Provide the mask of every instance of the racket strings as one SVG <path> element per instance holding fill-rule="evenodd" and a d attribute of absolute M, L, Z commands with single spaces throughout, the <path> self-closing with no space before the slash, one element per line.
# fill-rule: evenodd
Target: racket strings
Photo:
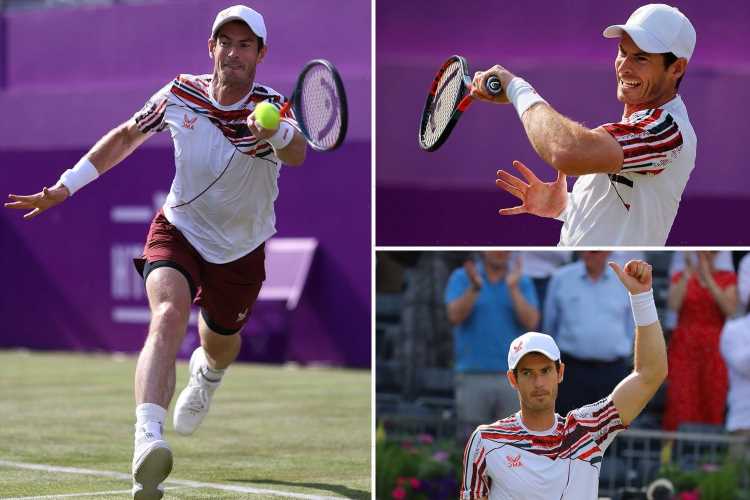
<path fill-rule="evenodd" d="M 299 95 L 299 109 L 301 114 L 299 122 L 304 125 L 306 134 L 316 145 L 324 149 L 332 148 L 339 140 L 343 125 L 341 105 L 342 99 L 337 84 L 331 71 L 323 65 L 316 65 L 306 73 L 301 86 L 301 91 Z"/>
<path fill-rule="evenodd" d="M 462 90 L 464 76 L 461 63 L 455 60 L 445 68 L 437 82 L 435 95 L 426 117 L 422 132 L 422 141 L 425 147 L 431 147 L 438 142 L 449 125 Z"/>

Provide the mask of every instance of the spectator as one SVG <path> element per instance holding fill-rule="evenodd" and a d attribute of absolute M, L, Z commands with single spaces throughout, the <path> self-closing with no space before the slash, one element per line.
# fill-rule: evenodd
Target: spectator
<path fill-rule="evenodd" d="M 522 260 L 518 257 L 510 270 L 510 251 L 487 251 L 482 253 L 481 262 L 468 261 L 451 274 L 445 292 L 448 319 L 454 327 L 455 378 L 455 390 L 458 421 L 457 437 L 463 441 L 477 425 L 513 411 L 518 405 L 517 394 L 507 381 L 505 374 L 508 369 L 506 355 L 512 341 L 526 331 L 537 328 L 539 320 L 538 302 L 532 281 L 521 273 Z"/>
<path fill-rule="evenodd" d="M 544 331 L 555 338 L 561 350 L 564 363 L 568 366 L 565 379 L 561 385 L 556 410 L 563 415 L 573 409 L 606 396 L 627 373 L 633 344 L 634 326 L 627 290 L 622 287 L 614 272 L 606 265 L 610 254 L 602 251 L 586 251 L 580 253 L 580 260 L 559 269 L 550 282 L 544 306 Z"/>
<path fill-rule="evenodd" d="M 738 268 L 738 291 L 740 312 L 750 312 L 749 301 L 750 303 L 750 253 L 748 253 L 740 260 Z"/>
<path fill-rule="evenodd" d="M 557 250 L 555 251 L 528 251 L 523 253 L 523 274 L 530 277 L 533 282 L 539 303 L 544 304 L 547 288 L 550 280 L 555 271 L 561 266 L 570 262 L 572 257 L 572 251 Z"/>
<path fill-rule="evenodd" d="M 727 370 L 719 350 L 719 339 L 725 319 L 734 315 L 737 307 L 736 274 L 731 271 L 716 270 L 714 264 L 717 252 L 713 251 L 697 251 L 697 263 L 688 255 L 684 255 L 685 263 L 684 271 L 674 274 L 669 291 L 668 306 L 678 314 L 677 325 L 670 340 L 668 352 L 669 368 L 666 408 L 663 420 L 663 429 L 671 431 L 677 430 L 682 422 L 723 425 L 728 383 Z"/>

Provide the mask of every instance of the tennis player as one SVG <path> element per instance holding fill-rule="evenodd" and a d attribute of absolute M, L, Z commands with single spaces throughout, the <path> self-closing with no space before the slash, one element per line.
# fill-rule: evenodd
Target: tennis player
<path fill-rule="evenodd" d="M 625 104 L 622 121 L 589 129 L 560 114 L 536 92 L 532 85 L 501 66 L 475 74 L 472 96 L 496 103 L 512 102 L 522 122 L 530 142 L 541 158 L 558 171 L 557 181 L 542 183 L 521 161 L 512 162 L 526 180 L 502 170 L 497 171 L 496 185 L 522 200 L 521 206 L 499 210 L 504 216 L 527 213 L 543 217 L 553 217 L 563 222 L 559 244 L 565 246 L 633 245 L 638 246 L 664 246 L 673 223 L 683 191 L 695 164 L 697 141 L 684 104 L 677 91 L 695 47 L 696 33 L 688 18 L 676 8 L 661 4 L 649 4 L 637 9 L 624 25 L 608 26 L 603 33 L 606 38 L 620 37 L 615 65 L 618 100 Z M 482 82 L 491 75 L 498 76 L 506 92 L 495 98 L 486 94 Z M 566 175 L 578 176 L 572 191 L 567 193 Z"/>
<path fill-rule="evenodd" d="M 179 434 L 191 434 L 207 414 L 212 397 L 227 367 L 237 358 L 241 343 L 240 331 L 246 323 L 264 279 L 264 242 L 275 233 L 274 202 L 278 194 L 277 179 L 282 164 L 299 165 L 305 160 L 306 142 L 293 119 L 283 119 L 276 129 L 263 129 L 255 123 L 253 111 L 258 102 L 267 101 L 280 108 L 286 99 L 268 86 L 255 83 L 256 69 L 268 52 L 268 36 L 262 15 L 246 6 L 238 5 L 223 10 L 216 16 L 208 43 L 209 56 L 213 61 L 213 73 L 199 76 L 182 74 L 157 92 L 134 117 L 106 134 L 73 168 L 65 171 L 55 185 L 30 196 L 11 195 L 6 207 L 31 211 L 23 216 L 28 220 L 59 204 L 119 163 L 157 132 L 168 129 L 174 141 L 176 173 L 163 209 L 156 214 L 149 231 L 143 257 L 135 263 L 144 278 L 151 314 L 148 337 L 138 359 L 135 376 L 136 423 L 134 455 L 132 465 L 134 498 L 141 500 L 162 499 L 162 483 L 172 469 L 172 453 L 163 436 L 163 425 L 175 385 L 175 360 L 187 328 L 191 302 L 200 306 L 199 332 L 202 345 L 191 354 L 189 383 L 179 396 L 174 411 L 174 427 Z"/>
<path fill-rule="evenodd" d="M 552 337 L 541 333 L 529 332 L 515 339 L 509 350 L 507 379 L 518 392 L 520 412 L 492 424 L 479 426 L 471 436 L 465 449 L 461 500 L 485 499 L 496 500 L 597 500 L 598 485 L 603 455 L 617 434 L 626 428 L 641 412 L 665 379 L 667 372 L 666 348 L 653 297 L 651 265 L 643 261 L 631 260 L 622 270 L 615 262 L 610 265 L 629 292 L 636 326 L 634 371 L 615 387 L 611 395 L 595 403 L 571 411 L 564 417 L 555 413 L 555 401 L 565 370 L 558 347 Z"/>

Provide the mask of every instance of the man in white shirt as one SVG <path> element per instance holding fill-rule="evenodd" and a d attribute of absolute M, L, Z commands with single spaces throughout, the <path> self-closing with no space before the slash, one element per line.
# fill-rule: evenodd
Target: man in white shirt
<path fill-rule="evenodd" d="M 554 412 L 559 383 L 563 380 L 565 366 L 561 360 L 559 348 L 550 336 L 535 332 L 529 332 L 517 338 L 509 349 L 507 379 L 518 392 L 520 412 L 489 425 L 481 425 L 474 432 L 466 445 L 460 499 L 465 500 L 485 499 L 496 500 L 594 500 L 598 498 L 598 482 L 604 452 L 617 434 L 626 428 L 641 412 L 663 382 L 667 372 L 666 348 L 653 297 L 651 266 L 643 261 L 629 261 L 622 270 L 615 262 L 609 264 L 630 294 L 636 330 L 634 371 L 616 386 L 611 394 L 598 402 L 571 411 L 564 417 Z"/>
<path fill-rule="evenodd" d="M 176 355 L 186 332 L 191 303 L 201 306 L 199 329 L 202 344 L 190 358 L 190 380 L 175 404 L 174 426 L 179 434 L 191 434 L 206 416 L 212 396 L 228 366 L 237 358 L 241 343 L 240 331 L 247 321 L 264 279 L 264 242 L 275 233 L 274 202 L 278 193 L 277 180 L 282 163 L 299 166 L 305 159 L 306 143 L 291 116 L 282 120 L 275 129 L 262 129 L 253 118 L 257 103 L 268 102 L 280 109 L 285 100 L 282 95 L 255 81 L 256 66 L 262 62 L 268 50 L 268 37 L 263 17 L 249 7 L 237 5 L 218 12 L 208 42 L 209 57 L 214 61 L 212 75 L 180 75 L 156 93 L 134 117 L 106 134 L 73 168 L 66 171 L 55 185 L 31 196 L 12 196 L 6 207 L 30 211 L 23 216 L 29 220 L 63 201 L 126 158 L 156 132 L 168 129 L 174 142 L 176 172 L 169 195 L 151 225 L 142 258 L 135 263 L 144 278 L 151 314 L 149 333 L 137 363 L 135 377 L 136 420 L 133 463 L 133 497 L 138 500 L 161 499 L 164 493 L 161 484 L 172 470 L 172 452 L 162 435 L 167 409 L 174 392 Z"/>
<path fill-rule="evenodd" d="M 744 311 L 744 315 L 727 321 L 723 328 L 720 339 L 720 350 L 726 364 L 729 378 L 729 389 L 727 397 L 727 406 L 726 429 L 736 436 L 743 437 L 747 440 L 744 450 L 734 448 L 732 451 L 736 458 L 750 459 L 750 311 L 748 311 L 748 295 L 750 291 L 750 254 L 746 254 L 740 262 L 738 273 L 738 285 L 740 300 L 740 305 L 739 309 Z"/>
<path fill-rule="evenodd" d="M 624 25 L 609 26 L 602 34 L 607 38 L 621 37 L 615 62 L 618 100 L 625 104 L 622 121 L 589 129 L 561 115 L 540 96 L 529 83 L 500 66 L 475 74 L 472 95 L 478 99 L 514 105 L 532 145 L 541 158 L 558 171 L 557 181 L 543 183 L 520 161 L 512 162 L 526 180 L 502 170 L 497 171 L 496 185 L 522 200 L 522 205 L 500 210 L 501 215 L 531 214 L 563 221 L 559 245 L 564 246 L 664 246 L 674 220 L 682 194 L 695 163 L 697 141 L 684 104 L 677 91 L 695 47 L 696 33 L 690 21 L 676 8 L 661 4 L 649 4 L 636 10 Z M 494 98 L 485 93 L 483 81 L 494 75 L 500 79 L 504 92 Z M 566 175 L 579 176 L 571 193 L 567 192 Z"/>

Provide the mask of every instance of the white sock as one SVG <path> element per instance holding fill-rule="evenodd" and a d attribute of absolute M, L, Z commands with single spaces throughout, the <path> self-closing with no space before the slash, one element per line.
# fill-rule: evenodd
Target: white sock
<path fill-rule="evenodd" d="M 167 410 L 158 405 L 150 403 L 144 403 L 136 406 L 136 432 L 138 432 L 145 427 L 149 433 L 155 434 L 157 438 L 161 438 L 163 423 L 166 417 Z"/>

